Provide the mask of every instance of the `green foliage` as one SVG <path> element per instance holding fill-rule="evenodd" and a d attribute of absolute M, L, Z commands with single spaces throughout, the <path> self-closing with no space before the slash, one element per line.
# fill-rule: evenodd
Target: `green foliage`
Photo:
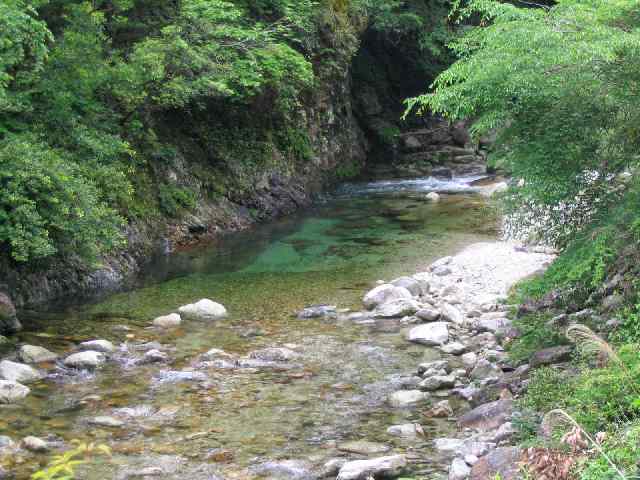
<path fill-rule="evenodd" d="M 462 20 L 472 17 L 481 19 L 479 26 L 471 28 L 451 46 L 460 59 L 434 81 L 434 92 L 409 100 L 409 108 L 428 109 L 452 119 L 474 119 L 473 133 L 479 135 L 497 128 L 500 132 L 497 146 L 502 166 L 527 181 L 522 196 L 543 204 L 556 205 L 572 199 L 583 189 L 599 191 L 607 187 L 609 174 L 617 172 L 636 162 L 636 154 L 640 141 L 637 72 L 640 68 L 640 32 L 638 26 L 637 2 L 633 0 L 560 0 L 549 8 L 518 7 L 509 3 L 487 0 L 469 0 L 455 13 Z M 584 173 L 597 172 L 597 177 Z"/>
<path fill-rule="evenodd" d="M 188 188 L 183 188 L 173 185 L 161 184 L 158 189 L 159 205 L 162 211 L 170 217 L 176 217 L 184 210 L 193 209 L 196 205 L 196 193 Z"/>
<path fill-rule="evenodd" d="M 77 441 L 73 441 L 75 448 L 71 449 L 60 455 L 54 456 L 49 464 L 46 468 L 35 473 L 31 476 L 31 480 L 72 480 L 76 478 L 75 471 L 78 466 L 84 464 L 90 457 L 102 455 L 111 456 L 111 449 L 106 445 L 87 444 Z"/>
<path fill-rule="evenodd" d="M 629 478 L 636 478 L 639 472 L 638 459 L 640 456 L 640 424 L 634 421 L 631 425 L 612 434 L 602 446 L 605 453 L 618 468 L 629 475 Z M 583 459 L 578 469 L 580 480 L 618 480 L 621 476 L 612 468 L 610 463 L 601 455 L 599 457 Z"/>
<path fill-rule="evenodd" d="M 528 361 L 532 354 L 539 350 L 568 342 L 558 331 L 551 328 L 546 325 L 550 319 L 550 315 L 538 314 L 533 314 L 519 318 L 514 321 L 514 326 L 520 330 L 521 334 L 518 338 L 514 339 L 508 346 L 509 355 L 512 360 L 516 362 L 524 362 Z"/>
<path fill-rule="evenodd" d="M 86 175 L 82 168 L 35 138 L 28 136 L 10 136 L 0 143 L 0 244 L 4 245 L 13 259 L 22 262 L 49 256 L 58 252 L 77 254 L 92 258 L 120 244 L 122 239 L 120 232 L 123 220 L 102 198 L 101 193 Z"/>

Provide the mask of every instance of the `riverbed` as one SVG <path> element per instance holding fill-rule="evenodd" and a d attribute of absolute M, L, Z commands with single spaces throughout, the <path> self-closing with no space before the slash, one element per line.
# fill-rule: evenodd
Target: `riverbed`
<path fill-rule="evenodd" d="M 103 338 L 120 346 L 113 359 L 95 373 L 69 371 L 56 364 L 47 365 L 48 377 L 32 386 L 32 393 L 21 406 L 1 407 L 0 433 L 16 440 L 34 434 L 63 449 L 73 439 L 108 444 L 114 452 L 111 459 L 96 459 L 83 466 L 79 478 L 91 480 L 135 478 L 140 472 L 156 470 L 152 478 L 201 480 L 270 478 L 275 479 L 308 478 L 305 472 L 335 456 L 361 457 L 344 449 L 346 442 L 367 440 L 385 445 L 388 452 L 410 453 L 414 478 L 431 478 L 443 469 L 431 449 L 431 438 L 445 435 L 456 426 L 446 419 L 425 418 L 419 410 L 390 409 L 387 395 L 408 383 L 417 363 L 437 356 L 434 350 L 406 342 L 400 333 L 404 326 L 397 319 L 361 325 L 349 317 L 346 309 L 360 310 L 362 295 L 378 282 L 424 270 L 432 261 L 475 242 L 496 239 L 498 222 L 490 206 L 467 185 L 475 178 L 443 183 L 430 179 L 382 181 L 345 185 L 309 210 L 272 223 L 222 237 L 216 243 L 153 260 L 135 288 L 97 301 L 63 305 L 50 310 L 22 312 L 26 329 L 17 337 L 20 342 L 43 346 L 63 356 L 74 350 L 80 341 Z M 198 369 L 198 356 L 214 347 L 240 357 L 262 348 L 283 346 L 297 353 L 296 359 L 284 368 Z M 230 316 L 213 324 L 188 320 L 177 329 L 159 330 L 150 327 L 151 320 L 201 298 L 210 298 L 225 305 Z M 0 463 L 24 479 L 50 456 L 21 452 L 0 458 Z M 311 304 L 332 304 L 345 311 L 337 318 L 299 320 L 294 313 Z M 409 441 L 391 437 L 386 432 L 390 424 L 422 423 L 426 436 Z M 156 342 L 171 360 L 147 365 L 136 364 L 135 357 L 151 342 Z M 110 416 L 123 422 L 119 427 L 98 427 L 89 422 L 95 416 Z M 426 201 L 424 194 L 436 190 L 448 192 L 437 202 Z M 176 379 L 172 372 L 195 372 L 201 375 Z"/>

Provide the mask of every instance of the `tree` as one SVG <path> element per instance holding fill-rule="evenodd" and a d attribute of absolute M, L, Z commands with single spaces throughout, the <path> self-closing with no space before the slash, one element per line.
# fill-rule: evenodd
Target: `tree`
<path fill-rule="evenodd" d="M 553 7 L 526 8 L 491 0 L 470 0 L 455 11 L 461 20 L 473 17 L 480 22 L 452 45 L 459 59 L 434 82 L 432 92 L 410 100 L 407 107 L 433 111 L 452 120 L 473 119 L 473 132 L 478 136 L 493 130 L 499 131 L 497 150 L 494 158 L 515 175 L 526 180 L 523 196 L 542 204 L 555 205 L 570 201 L 585 190 L 598 191 L 605 189 L 612 175 L 638 162 L 637 150 L 640 145 L 640 75 L 640 3 L 635 0 L 559 0 Z"/>

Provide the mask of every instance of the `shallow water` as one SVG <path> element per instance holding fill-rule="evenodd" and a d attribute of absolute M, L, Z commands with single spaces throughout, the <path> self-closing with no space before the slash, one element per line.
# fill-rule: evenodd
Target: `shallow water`
<path fill-rule="evenodd" d="M 20 341 L 48 347 L 64 355 L 79 341 L 101 337 L 130 347 L 95 375 L 74 376 L 54 368 L 49 379 L 36 385 L 24 406 L 0 409 L 0 433 L 18 439 L 31 434 L 66 441 L 77 439 L 106 443 L 114 449 L 113 459 L 91 462 L 83 468 L 81 478 L 93 480 L 126 478 L 128 470 L 159 466 L 167 479 L 257 478 L 262 462 L 286 459 L 320 461 L 341 454 L 336 447 L 344 441 L 365 439 L 385 443 L 394 451 L 415 452 L 417 478 L 428 474 L 434 461 L 427 438 L 408 442 L 387 436 L 386 429 L 394 423 L 422 422 L 429 436 L 446 433 L 452 426 L 445 420 L 425 419 L 420 411 L 391 410 L 385 403 L 387 395 L 400 387 L 422 359 L 435 355 L 433 351 L 403 341 L 397 320 L 362 326 L 348 320 L 298 320 L 291 314 L 309 304 L 325 303 L 358 310 L 363 293 L 379 279 L 388 280 L 423 269 L 433 260 L 474 242 L 495 238 L 495 216 L 479 197 L 467 193 L 443 196 L 441 203 L 428 203 L 421 197 L 431 188 L 469 192 L 464 181 L 441 185 L 427 179 L 346 185 L 336 195 L 306 212 L 244 232 L 229 235 L 212 245 L 156 260 L 150 265 L 137 288 L 94 303 L 67 306 L 52 312 L 25 312 L 27 330 L 19 336 Z M 289 345 L 301 354 L 288 370 L 198 370 L 206 377 L 190 381 L 167 382 L 167 371 L 188 370 L 197 355 L 215 347 L 241 356 L 261 347 Z M 230 312 L 229 318 L 213 324 L 187 321 L 178 329 L 162 332 L 147 327 L 154 317 L 174 311 L 181 305 L 206 297 L 223 303 Z M 131 366 L 132 346 L 142 341 L 156 341 L 166 346 L 173 361 L 170 365 Z M 32 455 L 0 459 L 24 479 L 35 468 Z M 124 428 L 99 428 L 87 424 L 89 418 L 106 414 L 125 421 Z M 265 478 L 294 478 L 271 472 Z M 80 403 L 88 394 L 101 397 Z M 44 463 L 46 455 L 35 459 Z"/>

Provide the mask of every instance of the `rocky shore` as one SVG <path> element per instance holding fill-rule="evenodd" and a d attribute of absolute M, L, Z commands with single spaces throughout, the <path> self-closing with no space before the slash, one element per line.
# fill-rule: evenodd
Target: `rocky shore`
<path fill-rule="evenodd" d="M 506 304 L 508 291 L 516 282 L 545 268 L 554 258 L 550 251 L 523 248 L 509 242 L 490 242 L 471 245 L 458 254 L 435 261 L 424 272 L 383 282 L 364 295 L 362 311 L 345 310 L 329 305 L 310 306 L 297 313 L 298 321 L 352 323 L 369 326 L 394 324 L 405 343 L 424 350 L 423 362 L 397 374 L 397 379 L 378 389 L 384 409 L 403 413 L 399 418 L 407 418 L 408 412 L 418 412 L 427 419 L 440 419 L 456 425 L 456 434 L 434 438 L 420 422 L 390 424 L 385 427 L 388 438 L 336 442 L 326 455 L 313 458 L 259 461 L 244 473 L 246 478 L 369 480 L 410 475 L 424 461 L 447 469 L 448 480 L 493 480 L 498 473 L 503 480 L 515 479 L 521 451 L 510 443 L 514 430 L 511 421 L 517 414 L 513 400 L 526 384 L 529 365 L 514 367 L 509 361 L 501 343 L 518 334 L 509 320 L 513 307 Z M 213 348 L 192 358 L 185 367 L 175 368 L 176 347 L 164 343 L 127 341 L 119 345 L 103 339 L 82 342 L 62 355 L 37 345 L 23 345 L 0 361 L 0 403 L 7 407 L 20 405 L 33 395 L 29 387 L 45 378 L 67 383 L 97 376 L 105 365 L 118 365 L 125 371 L 148 368 L 155 386 L 189 384 L 204 396 L 221 371 L 228 375 L 267 371 L 303 381 L 309 373 L 304 366 L 309 359 L 304 345 L 274 344 L 240 355 Z M 175 418 L 175 409 L 132 406 L 106 410 L 92 408 L 78 421 L 89 429 L 138 432 L 158 428 Z M 149 331 L 168 332 L 180 327 L 185 322 L 196 321 L 206 325 L 227 317 L 225 306 L 205 298 L 149 321 Z M 48 454 L 64 448 L 65 441 L 54 433 L 43 438 L 29 435 L 21 439 L 0 436 L 0 457 Z M 120 470 L 114 478 L 178 478 L 186 469 L 173 457 L 166 466 L 155 466 L 146 461 L 140 468 L 130 466 Z M 85 396 L 69 408 L 83 409 L 101 403 L 101 394 Z M 412 453 L 411 444 L 426 446 L 433 458 L 424 458 L 424 448 Z M 391 448 L 393 438 L 402 440 L 409 448 Z M 551 361 L 563 352 L 549 352 L 540 362 Z M 13 478 L 10 472 L 0 470 L 0 478 Z M 233 453 L 222 449 L 220 459 Z"/>

